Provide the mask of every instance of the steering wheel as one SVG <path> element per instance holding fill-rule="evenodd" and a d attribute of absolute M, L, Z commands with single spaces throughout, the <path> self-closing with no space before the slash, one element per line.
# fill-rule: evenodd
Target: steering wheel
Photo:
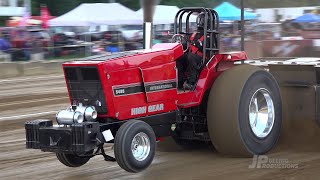
<path fill-rule="evenodd" d="M 171 40 L 172 43 L 180 43 L 182 45 L 184 53 L 188 51 L 189 47 L 189 40 L 187 36 L 180 34 L 177 34 L 173 35 L 173 36 Z"/>

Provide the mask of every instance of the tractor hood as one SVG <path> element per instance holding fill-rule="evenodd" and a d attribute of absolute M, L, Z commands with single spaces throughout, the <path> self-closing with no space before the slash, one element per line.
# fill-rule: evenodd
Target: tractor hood
<path fill-rule="evenodd" d="M 183 55 L 183 50 L 181 44 L 177 43 L 161 43 L 153 46 L 152 49 L 144 50 L 139 50 L 122 52 L 105 55 L 92 56 L 87 58 L 75 61 L 69 62 L 64 63 L 63 66 L 101 66 L 104 70 L 109 72 L 111 71 L 115 71 L 137 67 L 141 68 L 154 66 L 167 63 L 174 61 Z"/>

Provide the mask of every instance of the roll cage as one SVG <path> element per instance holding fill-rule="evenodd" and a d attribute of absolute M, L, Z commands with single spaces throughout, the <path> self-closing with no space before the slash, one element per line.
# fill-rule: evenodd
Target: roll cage
<path fill-rule="evenodd" d="M 183 8 L 178 11 L 175 17 L 174 26 L 174 34 L 182 34 L 191 35 L 190 28 L 189 29 L 190 21 L 190 16 L 193 14 L 199 14 L 203 12 L 205 14 L 204 27 L 204 37 L 206 37 L 203 41 L 203 52 L 202 52 L 204 55 L 202 61 L 202 64 L 205 64 L 206 60 L 206 56 L 205 55 L 209 55 L 209 60 L 215 54 L 219 53 L 219 18 L 218 14 L 215 10 L 207 8 L 201 7 L 189 7 L 187 8 Z M 183 31 L 183 27 L 185 24 L 185 31 Z M 184 20 L 183 17 L 187 17 Z"/>

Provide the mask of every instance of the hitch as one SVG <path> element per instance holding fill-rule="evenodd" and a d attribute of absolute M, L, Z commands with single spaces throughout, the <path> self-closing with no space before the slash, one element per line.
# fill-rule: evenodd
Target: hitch
<path fill-rule="evenodd" d="M 97 149 L 95 153 L 93 154 L 98 155 L 102 155 L 103 156 L 105 161 L 109 161 L 114 162 L 117 160 L 115 158 L 106 154 L 104 149 L 103 144 L 100 144 Z M 95 155 L 91 156 L 93 157 Z"/>

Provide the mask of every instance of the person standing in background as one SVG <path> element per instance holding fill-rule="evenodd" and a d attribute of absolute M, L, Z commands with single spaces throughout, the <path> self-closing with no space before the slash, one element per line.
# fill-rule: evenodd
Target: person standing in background
<path fill-rule="evenodd" d="M 9 51 L 11 47 L 11 46 L 10 42 L 6 39 L 4 37 L 0 31 L 0 60 L 10 61 L 11 60 L 11 56 Z"/>
<path fill-rule="evenodd" d="M 1 31 L 0 34 L 0 51 L 7 53 L 8 53 L 8 51 L 11 47 L 10 43 L 3 37 Z"/>

